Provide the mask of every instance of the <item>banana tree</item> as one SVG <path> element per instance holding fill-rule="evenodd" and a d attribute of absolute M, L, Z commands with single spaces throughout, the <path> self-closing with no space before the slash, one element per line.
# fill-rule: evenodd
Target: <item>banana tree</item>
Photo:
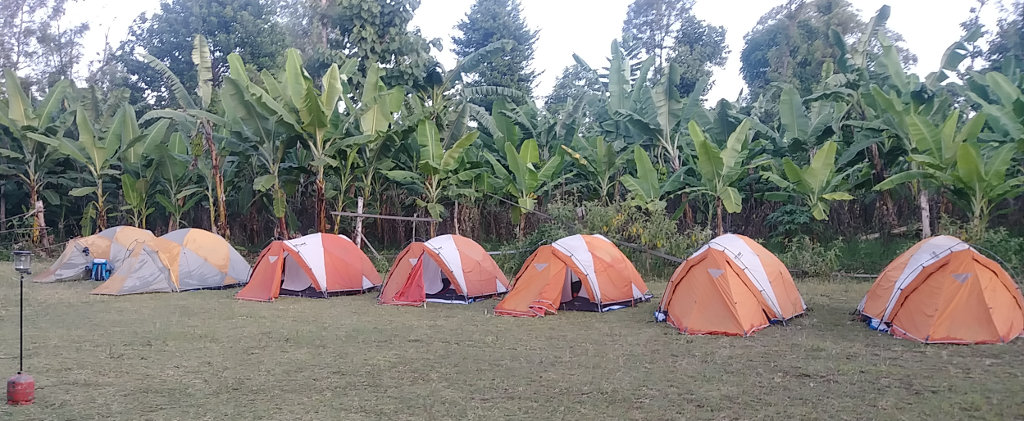
<path fill-rule="evenodd" d="M 276 230 L 281 238 L 287 238 L 290 232 L 285 218 L 287 207 L 286 196 L 282 188 L 281 173 L 287 152 L 295 147 L 302 128 L 293 115 L 266 91 L 249 79 L 243 62 L 239 55 L 232 53 L 228 57 L 230 71 L 228 77 L 224 79 L 221 94 L 225 114 L 226 126 L 237 140 L 248 149 L 256 163 L 255 175 L 252 186 L 255 191 L 270 193 L 272 213 L 277 222 Z M 277 86 L 273 76 L 266 74 L 264 81 L 269 86 Z"/>
<path fill-rule="evenodd" d="M 71 82 L 63 80 L 52 86 L 43 101 L 34 106 L 22 89 L 17 75 L 6 69 L 4 74 L 7 97 L 5 102 L 0 102 L 0 126 L 6 127 L 13 137 L 10 148 L 0 148 L 0 154 L 5 160 L 0 166 L 0 174 L 13 175 L 23 182 L 29 194 L 30 207 L 34 208 L 42 195 L 51 203 L 59 203 L 59 198 L 55 192 L 47 190 L 47 186 L 55 182 L 59 176 L 55 173 L 56 161 L 59 155 L 56 150 L 47 143 L 39 141 L 29 134 L 44 136 L 61 136 L 70 123 L 70 114 L 63 105 L 71 91 Z M 33 219 L 32 242 L 36 244 L 47 241 L 47 236 L 38 229 L 45 215 L 36 215 Z"/>
<path fill-rule="evenodd" d="M 562 155 L 557 153 L 541 165 L 539 150 L 535 139 L 525 140 L 518 151 L 512 143 L 505 143 L 504 159 L 508 167 L 499 162 L 494 156 L 488 153 L 484 153 L 484 157 L 491 163 L 494 172 L 491 176 L 499 187 L 515 200 L 516 205 L 512 209 L 513 222 L 518 223 L 518 234 L 522 239 L 525 235 L 526 213 L 534 210 L 539 196 L 565 176 L 559 176 L 564 163 Z"/>
<path fill-rule="evenodd" d="M 834 141 L 827 141 L 814 154 L 809 165 L 801 168 L 788 157 L 783 158 L 783 170 L 784 178 L 774 172 L 763 172 L 762 176 L 780 187 L 783 191 L 766 194 L 765 198 L 772 200 L 787 200 L 793 197 L 802 198 L 816 220 L 827 220 L 830 208 L 830 202 L 855 199 L 853 196 L 843 190 L 845 179 L 853 172 L 859 170 L 861 166 L 856 166 L 836 175 L 835 158 L 838 146 Z"/>
<path fill-rule="evenodd" d="M 208 42 L 204 36 L 198 34 L 194 37 L 191 58 L 196 67 L 198 78 L 197 94 L 199 101 L 194 100 L 178 77 L 163 63 L 159 59 L 144 53 L 139 54 L 140 58 L 159 73 L 178 104 L 179 110 L 169 109 L 151 111 L 142 117 L 143 122 L 155 118 L 165 118 L 175 120 L 178 124 L 178 130 L 192 140 L 193 157 L 192 168 L 198 167 L 204 171 L 203 175 L 209 179 L 208 183 L 212 188 L 210 197 L 211 227 L 216 233 L 226 238 L 230 236 L 229 226 L 227 222 L 227 211 L 222 160 L 229 154 L 218 142 L 215 136 L 215 127 L 224 125 L 224 119 L 208 111 L 212 102 L 213 83 L 212 61 Z M 210 163 L 201 165 L 198 161 L 205 148 Z"/>
<path fill-rule="evenodd" d="M 1024 76 L 1018 77 L 1016 81 L 999 72 L 992 71 L 985 74 L 972 73 L 967 81 L 967 95 L 972 101 L 980 106 L 982 112 L 988 115 L 988 123 L 999 141 L 1008 142 L 1017 142 L 1020 149 L 1024 150 L 1024 92 Z"/>
<path fill-rule="evenodd" d="M 166 143 L 158 143 L 152 146 L 152 154 L 161 183 L 155 192 L 154 196 L 158 204 L 162 207 L 169 217 L 167 227 L 168 232 L 177 230 L 182 222 L 182 216 L 203 197 L 197 194 L 202 190 L 194 185 L 194 172 L 189 170 L 190 157 L 188 148 L 181 132 L 173 132 Z"/>
<path fill-rule="evenodd" d="M 748 142 L 750 140 L 752 119 L 745 119 L 730 135 L 722 149 L 712 142 L 694 120 L 690 122 L 688 128 L 696 150 L 696 167 L 700 177 L 699 186 L 688 188 L 684 192 L 710 196 L 713 200 L 714 208 L 709 214 L 716 214 L 716 232 L 721 236 L 724 232 L 722 217 L 723 207 L 726 212 L 733 213 L 742 211 L 742 195 L 735 185 L 746 172 L 747 167 L 745 162 L 749 153 Z"/>
<path fill-rule="evenodd" d="M 120 161 L 122 170 L 121 178 L 122 194 L 125 204 L 121 209 L 131 211 L 129 215 L 132 225 L 145 229 L 148 216 L 155 210 L 150 203 L 150 189 L 153 184 L 158 166 L 157 161 L 160 157 L 153 155 L 156 150 L 156 145 L 164 143 L 167 138 L 167 131 L 170 121 L 166 120 L 161 120 L 147 131 L 139 141 L 129 140 L 133 145 L 126 147 L 122 153 Z"/>
<path fill-rule="evenodd" d="M 99 230 L 107 229 L 107 194 L 103 189 L 107 176 L 116 176 L 121 173 L 113 168 L 121 153 L 132 146 L 139 137 L 140 132 L 134 109 L 128 104 L 124 102 L 115 114 L 108 130 L 98 129 L 92 122 L 83 106 L 77 107 L 75 121 L 78 133 L 78 141 L 61 136 L 47 137 L 36 134 L 29 135 L 37 140 L 55 146 L 63 154 L 83 165 L 95 183 L 93 187 L 79 187 L 70 191 L 70 195 L 77 197 L 94 195 L 95 199 L 90 204 L 96 211 L 96 222 Z"/>
<path fill-rule="evenodd" d="M 572 145 L 573 149 L 564 145 L 560 145 L 567 155 L 576 162 L 576 167 L 582 170 L 587 181 L 592 183 L 599 199 L 606 204 L 610 203 L 609 196 L 610 190 L 618 183 L 617 176 L 622 170 L 629 156 L 628 154 L 619 152 L 622 148 L 621 144 L 606 142 L 603 136 L 596 136 L 585 138 L 576 135 Z"/>
<path fill-rule="evenodd" d="M 388 177 L 400 183 L 413 186 L 415 190 L 422 193 L 423 199 L 416 199 L 417 206 L 426 209 L 433 219 L 439 220 L 444 212 L 444 207 L 440 204 L 443 194 L 449 191 L 452 184 L 458 181 L 460 175 L 456 172 L 463 154 L 468 147 L 478 138 L 480 132 L 474 131 L 465 134 L 446 149 L 436 125 L 432 121 L 425 119 L 419 122 L 415 136 L 420 149 L 418 165 L 419 172 L 396 170 L 385 172 Z M 436 235 L 437 222 L 430 222 L 430 233 L 431 237 Z"/>
<path fill-rule="evenodd" d="M 985 125 L 986 115 L 982 113 L 977 114 L 958 132 L 959 112 L 954 110 L 947 118 L 941 127 L 937 127 L 923 116 L 911 112 L 904 120 L 911 145 L 907 158 L 910 164 L 908 170 L 894 175 L 875 186 L 875 191 L 885 191 L 898 185 L 911 183 L 917 188 L 921 214 L 921 219 L 923 226 L 922 235 L 930 236 L 930 218 L 928 186 L 922 183 L 937 184 L 940 189 L 945 185 L 940 174 L 947 176 L 951 174 L 955 168 L 959 146 L 966 142 L 974 142 Z"/>
<path fill-rule="evenodd" d="M 341 73 L 337 64 L 332 64 L 323 77 L 322 82 L 322 93 L 318 92 L 312 79 L 302 66 L 302 60 L 298 49 L 288 49 L 284 75 L 284 83 L 281 87 L 297 113 L 296 121 L 302 129 L 301 134 L 312 157 L 310 164 L 315 175 L 315 184 L 316 192 L 315 203 L 318 232 L 327 232 L 327 219 L 325 173 L 326 167 L 338 166 L 338 161 L 327 153 L 333 141 L 340 139 L 337 135 L 329 132 L 331 128 L 331 121 L 338 111 L 338 102 L 345 93 L 342 86 Z M 355 69 L 355 62 L 349 61 L 347 73 Z M 369 120 L 375 120 L 374 116 Z"/>
<path fill-rule="evenodd" d="M 658 172 L 654 167 L 647 152 L 638 145 L 633 147 L 634 153 L 634 158 L 637 174 L 636 178 L 629 174 L 621 176 L 621 183 L 632 193 L 632 204 L 644 207 L 652 211 L 663 211 L 666 205 L 661 199 L 664 193 L 659 178 Z"/>
<path fill-rule="evenodd" d="M 958 148 L 956 170 L 952 175 L 952 181 L 959 200 L 970 212 L 974 238 L 979 239 L 983 236 L 993 208 L 1003 200 L 1017 196 L 1024 192 L 1024 175 L 1009 179 L 1007 173 L 1011 171 L 1016 145 L 1010 144 L 999 147 L 991 147 L 983 152 L 981 146 L 973 142 L 961 144 Z"/>

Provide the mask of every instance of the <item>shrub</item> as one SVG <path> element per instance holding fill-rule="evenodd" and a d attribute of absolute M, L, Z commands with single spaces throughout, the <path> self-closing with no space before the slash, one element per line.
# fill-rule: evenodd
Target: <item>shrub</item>
<path fill-rule="evenodd" d="M 785 240 L 785 251 L 778 256 L 791 271 L 803 276 L 831 276 L 838 268 L 841 255 L 839 244 L 834 242 L 826 246 L 806 236 L 799 236 Z"/>

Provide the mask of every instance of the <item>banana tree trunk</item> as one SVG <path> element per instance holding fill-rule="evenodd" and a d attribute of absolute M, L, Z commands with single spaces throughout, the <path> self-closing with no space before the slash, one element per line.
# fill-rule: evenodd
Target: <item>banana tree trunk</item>
<path fill-rule="evenodd" d="M 921 234 L 923 239 L 928 238 L 932 236 L 930 216 L 930 212 L 929 195 L 928 190 L 924 188 L 923 184 L 919 183 L 919 201 L 921 220 Z"/>
<path fill-rule="evenodd" d="M 284 240 L 290 239 L 290 236 L 288 232 L 286 220 L 285 216 L 278 217 L 278 228 L 280 237 Z"/>
<path fill-rule="evenodd" d="M 897 222 L 893 202 L 889 190 L 885 190 L 881 192 L 881 211 L 884 213 L 882 217 L 890 229 L 896 226 Z M 887 177 L 884 162 L 881 160 L 877 145 L 874 144 L 870 146 L 871 158 L 873 165 L 873 171 L 874 181 L 876 184 L 884 181 Z"/>
<path fill-rule="evenodd" d="M 716 201 L 716 212 L 717 228 L 716 235 L 720 236 L 724 234 L 723 227 L 723 220 L 722 216 L 723 208 L 722 198 L 717 198 Z"/>
<path fill-rule="evenodd" d="M 216 233 L 228 240 L 230 234 L 226 214 L 226 199 L 224 191 L 224 183 L 223 176 L 221 172 L 219 155 L 213 137 L 212 128 L 209 122 L 204 122 L 203 137 L 211 156 L 211 170 L 213 173 L 216 192 L 216 206 L 217 210 Z"/>
<path fill-rule="evenodd" d="M 455 235 L 460 235 L 459 222 L 459 202 L 455 200 L 453 208 L 453 215 L 454 231 Z"/>
<path fill-rule="evenodd" d="M 316 204 L 317 230 L 322 233 L 327 232 L 327 217 L 324 172 L 323 167 L 319 167 L 316 182 Z"/>
<path fill-rule="evenodd" d="M 39 245 L 40 241 L 40 236 L 39 231 L 40 225 L 39 223 L 41 215 L 35 214 L 37 215 L 33 215 L 32 236 L 32 245 Z M 34 207 L 38 200 L 38 187 L 34 184 L 29 187 L 30 193 L 30 202 Z M 39 208 L 37 205 L 36 209 L 38 212 Z"/>
<path fill-rule="evenodd" d="M 96 192 L 97 198 L 96 204 L 97 208 L 97 218 L 96 218 L 98 230 L 99 231 L 105 230 L 107 227 L 106 212 L 106 208 L 104 205 L 105 198 L 102 187 L 104 185 L 100 179 L 97 183 L 97 188 Z"/>

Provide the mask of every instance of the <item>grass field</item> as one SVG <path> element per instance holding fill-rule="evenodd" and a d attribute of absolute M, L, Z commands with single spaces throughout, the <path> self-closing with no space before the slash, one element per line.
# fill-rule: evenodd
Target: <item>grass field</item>
<path fill-rule="evenodd" d="M 430 304 L 425 308 L 375 306 L 375 295 L 319 299 L 283 298 L 273 303 L 236 302 L 233 290 L 113 297 L 89 296 L 94 283 L 26 284 L 27 318 L 26 370 L 37 379 L 36 404 L 26 407 L 0 407 L 0 419 L 76 420 L 93 419 L 167 420 L 220 419 L 646 419 L 967 419 L 1024 419 L 1024 338 L 1009 345 L 975 346 L 922 345 L 869 330 L 848 315 L 868 288 L 868 282 L 798 282 L 811 312 L 785 327 L 771 327 L 749 338 L 683 336 L 667 326 L 650 322 L 655 303 L 605 314 L 565 312 L 534 321 L 490 316 L 493 300 L 465 306 Z M 0 277 L 0 375 L 9 376 L 17 370 L 17 282 L 5 262 Z M 664 290 L 665 282 L 649 282 L 656 296 Z"/>

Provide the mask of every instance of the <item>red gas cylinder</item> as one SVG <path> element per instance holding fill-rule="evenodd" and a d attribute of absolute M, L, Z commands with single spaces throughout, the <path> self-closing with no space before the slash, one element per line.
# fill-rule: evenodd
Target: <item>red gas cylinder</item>
<path fill-rule="evenodd" d="M 23 373 L 19 373 L 7 380 L 7 405 L 28 405 L 34 403 L 34 393 L 35 385 L 34 380 L 30 375 Z"/>

